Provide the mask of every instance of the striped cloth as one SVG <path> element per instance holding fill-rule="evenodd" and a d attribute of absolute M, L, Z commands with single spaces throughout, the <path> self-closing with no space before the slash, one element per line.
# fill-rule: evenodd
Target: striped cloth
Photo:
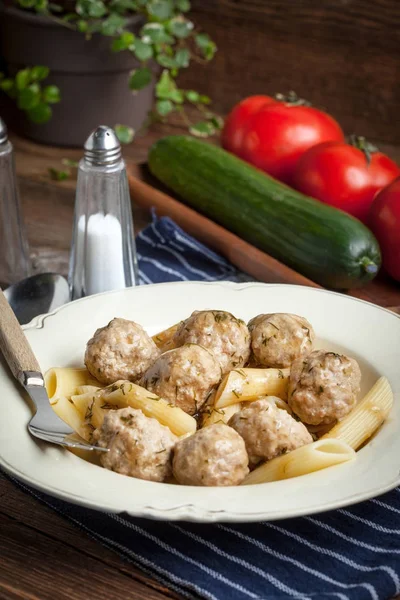
<path fill-rule="evenodd" d="M 387 600 L 400 593 L 400 489 L 348 509 L 338 510 L 320 515 L 270 523 L 209 525 L 189 523 L 163 523 L 120 515 L 106 514 L 65 503 L 22 486 L 37 498 L 78 526 L 85 532 L 136 565 L 140 569 L 187 598 L 203 598 L 213 600 L 277 600 L 285 599 L 320 600 L 337 598 L 343 600 Z M 221 280 L 242 281 L 250 278 L 238 272 L 223 259 L 188 236 L 170 220 L 165 218 L 156 220 L 137 237 L 141 283 L 183 280 Z"/>

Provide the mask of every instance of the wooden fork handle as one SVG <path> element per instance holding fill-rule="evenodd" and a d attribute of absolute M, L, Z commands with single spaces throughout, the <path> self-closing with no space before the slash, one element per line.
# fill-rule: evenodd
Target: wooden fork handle
<path fill-rule="evenodd" d="M 0 348 L 15 378 L 20 381 L 23 372 L 28 371 L 40 372 L 40 367 L 37 361 L 26 337 L 15 315 L 0 288 Z"/>

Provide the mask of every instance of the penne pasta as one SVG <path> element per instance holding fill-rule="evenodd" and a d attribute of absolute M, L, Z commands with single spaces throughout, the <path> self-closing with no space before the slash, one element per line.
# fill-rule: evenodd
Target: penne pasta
<path fill-rule="evenodd" d="M 167 329 L 160 332 L 152 337 L 153 340 L 158 347 L 164 351 L 166 351 L 175 347 L 173 340 L 173 338 L 181 323 L 179 323 L 172 326 Z"/>
<path fill-rule="evenodd" d="M 51 368 L 46 373 L 44 377 L 45 385 L 51 405 L 60 397 L 68 397 L 75 394 L 77 388 L 84 385 L 93 385 L 98 387 L 102 387 L 98 381 L 94 379 L 87 369 L 65 368 Z"/>
<path fill-rule="evenodd" d="M 76 409 L 83 419 L 85 419 L 88 408 L 97 396 L 97 392 L 88 392 L 84 394 L 72 395 L 70 399 Z"/>
<path fill-rule="evenodd" d="M 308 444 L 288 453 L 275 458 L 269 461 L 252 471 L 243 481 L 240 485 L 250 485 L 271 482 L 296 477 L 315 472 L 328 467 L 350 461 L 355 459 L 357 453 L 347 444 L 341 440 L 328 438 Z"/>
<path fill-rule="evenodd" d="M 56 414 L 65 422 L 77 433 L 83 438 L 88 441 L 90 440 L 92 429 L 84 420 L 72 402 L 72 401 L 65 397 L 60 397 L 51 405 Z"/>
<path fill-rule="evenodd" d="M 197 423 L 195 419 L 178 407 L 172 405 L 165 400 L 150 392 L 142 387 L 127 381 L 119 381 L 99 392 L 91 406 L 91 422 L 94 427 L 99 427 L 104 419 L 104 411 L 108 409 L 115 409 L 130 406 L 133 408 L 140 409 L 145 415 L 156 419 L 162 424 L 168 427 L 175 435 L 180 436 L 194 433 L 197 428 Z"/>
<path fill-rule="evenodd" d="M 208 407 L 203 413 L 203 417 L 202 428 L 206 427 L 218 422 L 227 423 L 232 416 L 237 412 L 241 410 L 243 404 L 239 403 L 235 403 L 237 404 L 232 404 L 224 408 L 218 409 L 213 406 Z"/>
<path fill-rule="evenodd" d="M 367 440 L 368 440 L 386 419 L 393 405 L 393 392 L 389 383 L 386 377 L 381 377 L 361 401 L 354 407 L 352 411 L 333 427 L 329 432 L 322 436 L 321 440 L 328 438 L 334 438 L 343 441 L 356 450 Z"/>
<path fill-rule="evenodd" d="M 97 386 L 91 385 L 81 385 L 83 386 L 78 386 L 75 391 L 75 395 L 77 395 L 89 393 L 94 393 L 98 391 L 103 388 Z"/>
<path fill-rule="evenodd" d="M 217 390 L 215 402 L 215 408 L 222 408 L 240 402 L 252 401 L 264 396 L 276 396 L 286 401 L 290 369 L 275 369 L 271 368 L 267 369 L 243 368 L 232 370 L 224 377 Z"/>

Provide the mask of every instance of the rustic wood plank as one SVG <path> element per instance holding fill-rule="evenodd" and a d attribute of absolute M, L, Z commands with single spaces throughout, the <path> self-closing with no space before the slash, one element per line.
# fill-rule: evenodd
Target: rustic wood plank
<path fill-rule="evenodd" d="M 199 89 L 214 98 L 216 108 L 223 113 L 227 112 L 234 102 L 250 94 L 285 92 L 293 89 L 316 105 L 325 108 L 339 120 L 347 133 L 355 132 L 383 141 L 396 143 L 400 133 L 398 114 L 400 99 L 398 49 L 400 45 L 400 31 L 397 25 L 400 18 L 400 3 L 396 0 L 300 0 L 293 2 L 278 0 L 215 0 L 211 2 L 193 0 L 193 20 L 216 40 L 219 51 L 214 60 L 205 66 L 198 65 L 185 71 L 181 79 L 183 87 Z"/>
<path fill-rule="evenodd" d="M 179 598 L 178 595 L 143 574 L 131 564 L 87 536 L 72 524 L 19 489 L 0 474 L 0 598 L 29 598 L 40 600 L 54 600 L 55 581 L 60 594 L 56 599 L 67 600 L 107 600 L 121 598 L 136 600 L 160 600 L 168 598 Z"/>

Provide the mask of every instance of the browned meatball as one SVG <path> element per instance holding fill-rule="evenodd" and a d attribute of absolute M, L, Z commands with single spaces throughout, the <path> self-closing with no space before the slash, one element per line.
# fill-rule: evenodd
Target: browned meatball
<path fill-rule="evenodd" d="M 262 460 L 269 460 L 282 453 L 291 451 L 313 441 L 312 437 L 303 424 L 297 421 L 285 410 L 278 408 L 274 401 L 267 398 L 252 403 L 232 416 L 228 424 L 237 431 L 244 440 L 251 465 L 256 464 Z"/>
<path fill-rule="evenodd" d="M 111 410 L 106 413 L 102 426 L 93 433 L 93 440 L 98 446 L 110 448 L 108 453 L 101 452 L 100 459 L 102 466 L 110 470 L 129 476 L 147 480 L 161 482 L 171 475 L 171 459 L 172 449 L 178 439 L 167 427 L 160 424 L 156 419 L 147 417 L 139 410 L 130 408 Z"/>
<path fill-rule="evenodd" d="M 115 318 L 106 326 L 97 330 L 87 344 L 85 356 L 85 363 L 89 372 L 102 383 L 110 384 L 120 379 L 136 382 L 161 353 L 151 338 L 139 324 L 125 319 Z"/>
<path fill-rule="evenodd" d="M 267 367 L 271 367 L 282 368 L 290 366 L 293 361 L 297 358 L 305 356 L 311 352 L 315 334 L 311 325 L 304 317 L 286 313 L 275 313 L 273 314 L 261 314 L 251 320 L 248 324 L 249 329 L 251 333 L 251 348 L 255 361 L 260 365 Z"/>
<path fill-rule="evenodd" d="M 356 397 L 360 390 L 361 373 L 358 363 L 352 358 L 332 352 L 317 350 L 304 359 L 300 358 L 292 363 L 288 392 L 288 402 L 291 408 L 303 422 L 312 425 L 329 424 L 344 417 L 352 409 L 356 402 Z"/>
<path fill-rule="evenodd" d="M 178 482 L 185 485 L 202 486 L 221 486 L 238 485 L 248 473 L 248 458 L 243 440 L 238 433 L 224 423 L 216 423 L 208 427 L 199 430 L 193 435 L 178 442 L 175 447 L 173 461 L 173 474 Z"/>
<path fill-rule="evenodd" d="M 238 319 L 228 312 L 213 310 L 206 311 L 196 311 L 187 319 L 181 323 L 174 337 L 174 341 L 177 346 L 187 343 L 192 343 L 199 344 L 213 352 L 221 366 L 223 374 L 235 368 L 243 367 L 247 361 L 250 355 L 250 335 L 247 326 L 242 320 Z"/>
<path fill-rule="evenodd" d="M 191 415 L 195 414 L 204 403 L 212 390 L 219 382 L 221 378 L 221 368 L 213 354 L 201 346 L 194 344 L 185 344 L 185 345 L 162 354 L 146 372 L 140 383 L 150 391 L 169 401 Z"/>

